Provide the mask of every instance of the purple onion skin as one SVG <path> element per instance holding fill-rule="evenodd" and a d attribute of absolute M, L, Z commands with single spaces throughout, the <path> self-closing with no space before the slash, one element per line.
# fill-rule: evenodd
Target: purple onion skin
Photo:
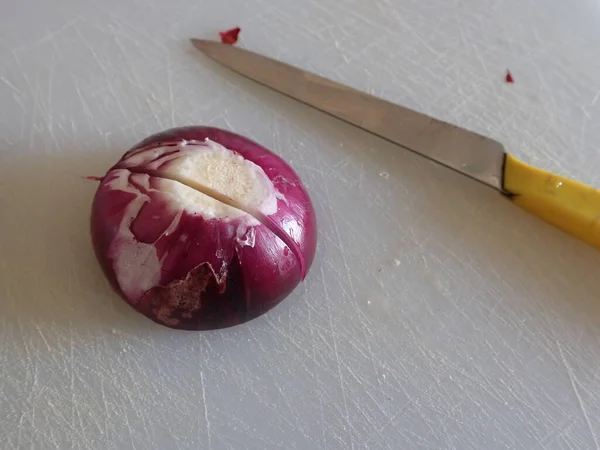
<path fill-rule="evenodd" d="M 91 235 L 96 257 L 113 289 L 134 309 L 157 323 L 174 329 L 191 330 L 206 330 L 226 328 L 247 322 L 268 311 L 289 295 L 303 279 L 300 261 L 303 257 L 306 272 L 311 267 L 315 255 L 317 239 L 317 226 L 315 213 L 309 194 L 295 171 L 281 158 L 257 143 L 228 131 L 211 127 L 191 126 L 170 129 L 148 137 L 124 154 L 120 161 L 107 172 L 97 189 L 92 206 L 91 219 Z M 226 225 L 221 219 L 206 219 L 174 206 L 167 196 L 161 193 L 144 190 L 140 180 L 148 175 L 128 173 L 128 189 L 143 191 L 150 198 L 135 217 L 125 218 L 127 208 L 137 195 L 110 187 L 118 169 L 123 169 L 128 156 L 143 148 L 186 141 L 203 141 L 207 138 L 231 150 L 261 167 L 278 192 L 277 211 L 268 217 L 296 242 L 301 253 L 297 255 L 263 224 L 254 225 L 254 246 L 244 245 L 231 229 L 235 224 Z M 143 245 L 161 261 L 157 282 L 147 289 L 124 288 L 119 282 L 119 268 L 115 262 L 127 249 Z M 122 231 L 124 222 L 128 224 L 132 242 L 123 241 Z M 150 188 L 160 189 L 161 179 L 149 177 Z M 143 274 L 144 262 L 138 266 Z M 174 223 L 174 229 L 164 233 Z"/>

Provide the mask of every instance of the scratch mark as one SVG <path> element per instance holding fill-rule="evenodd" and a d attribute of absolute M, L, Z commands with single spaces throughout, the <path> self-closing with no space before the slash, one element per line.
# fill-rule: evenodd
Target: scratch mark
<path fill-rule="evenodd" d="M 347 394 L 344 385 L 344 378 L 342 372 L 342 365 L 337 344 L 336 333 L 334 329 L 332 315 L 329 304 L 327 303 L 328 318 L 330 331 L 336 361 L 337 369 L 342 395 L 345 419 L 348 426 L 350 427 L 350 419 L 347 398 Z M 353 437 L 350 429 L 348 429 L 350 440 L 351 448 L 354 449 Z M 329 296 L 328 292 L 325 281 L 323 287 L 324 288 L 325 296 L 328 300 Z M 323 267 L 321 267 L 321 274 L 322 280 L 326 280 L 326 279 Z"/>
<path fill-rule="evenodd" d="M 53 104 L 53 86 L 54 82 L 55 62 L 55 58 L 53 53 L 52 55 L 52 61 L 49 65 L 48 83 L 47 98 L 47 114 L 44 114 L 47 126 L 48 131 L 52 140 L 57 148 L 61 148 L 56 138 L 53 127 L 53 118 L 54 116 L 50 110 Z"/>
<path fill-rule="evenodd" d="M 320 385 L 319 370 L 318 372 L 319 364 L 317 358 L 317 354 L 315 346 L 315 330 L 313 326 L 309 328 L 311 340 L 312 360 L 315 364 L 315 368 L 314 372 L 315 380 Z M 323 396 L 319 394 L 318 398 L 319 408 L 321 420 L 321 437 L 323 444 L 326 440 L 326 430 L 325 426 L 326 422 L 323 401 Z M 307 312 L 309 324 L 314 324 L 315 322 L 312 316 L 312 312 L 316 308 L 310 302 Z M 318 311 L 314 311 L 318 314 L 319 316 Z"/>
<path fill-rule="evenodd" d="M 88 51 L 96 64 L 106 77 L 107 81 L 107 88 L 115 100 L 117 106 L 123 115 L 123 117 L 128 117 L 128 116 L 120 100 L 121 96 L 117 95 L 111 82 L 112 78 L 109 74 L 106 66 L 95 50 L 93 45 L 88 41 L 84 34 L 80 31 L 78 27 L 73 27 L 76 33 L 80 39 L 81 43 L 85 46 Z M 139 86 L 138 79 L 137 81 Z"/>
<path fill-rule="evenodd" d="M 586 409 L 578 388 L 577 385 L 578 383 L 575 377 L 574 373 L 572 369 L 567 362 L 565 357 L 561 346 L 558 341 L 556 343 L 558 348 L 561 360 L 565 367 L 573 390 L 578 402 L 579 407 L 588 427 L 590 433 L 594 442 L 596 450 L 600 450 L 600 447 L 597 440 L 595 432 L 594 432 Z"/>
<path fill-rule="evenodd" d="M 75 24 L 81 19 L 81 16 L 78 16 L 73 19 L 66 22 L 58 28 L 52 31 L 50 31 L 39 39 L 34 42 L 29 43 L 25 43 L 16 47 L 17 48 L 12 49 L 12 53 L 15 54 L 20 53 L 24 50 L 38 46 L 44 42 L 53 40 L 57 36 L 63 31 Z"/>
<path fill-rule="evenodd" d="M 38 89 L 34 88 L 21 61 L 17 55 L 16 51 L 13 51 L 13 57 L 16 63 L 20 70 L 19 71 L 23 78 L 33 99 L 33 107 L 30 113 L 31 121 L 33 122 L 37 116 L 38 112 L 40 108 L 39 93 Z M 29 143 L 30 147 L 34 146 L 35 133 L 36 129 L 34 125 L 33 127 L 30 127 L 29 139 Z M 22 133 L 24 137 L 24 131 Z M 22 131 L 24 129 L 22 126 Z"/>
<path fill-rule="evenodd" d="M 53 352 L 52 351 L 51 347 L 43 332 L 42 331 L 40 326 L 39 325 L 35 325 L 35 328 L 38 333 L 43 341 L 49 353 Z"/>
<path fill-rule="evenodd" d="M 375 433 L 371 433 L 369 437 L 365 442 L 365 447 L 368 448 L 368 444 L 374 439 L 376 435 L 383 435 L 384 430 L 394 423 L 396 419 L 400 417 L 412 406 L 419 400 L 420 394 L 415 397 L 411 398 L 409 397 L 407 402 L 400 408 L 381 426 L 377 429 L 374 429 Z"/>
<path fill-rule="evenodd" d="M 590 105 L 590 106 L 594 106 L 600 97 L 600 90 L 598 90 L 595 95 Z"/>
<path fill-rule="evenodd" d="M 208 414 L 208 409 L 207 405 L 204 375 L 202 371 L 200 372 L 201 382 L 202 396 L 203 402 L 204 416 L 206 423 L 207 430 L 208 448 L 212 448 L 211 441 L 211 431 L 210 422 Z"/>
<path fill-rule="evenodd" d="M 153 119 L 161 126 L 160 112 L 154 109 L 149 97 L 153 94 L 148 90 L 144 88 L 144 85 L 139 78 L 135 69 L 129 58 L 129 53 L 112 26 L 111 28 L 114 41 L 122 53 L 126 58 L 125 63 L 130 75 L 134 82 L 134 86 L 140 90 L 144 94 L 143 97 L 148 109 L 152 114 Z M 120 105 L 117 95 L 115 98 Z M 128 115 L 124 113 L 124 118 Z M 111 88 L 110 83 L 108 88 Z"/>
<path fill-rule="evenodd" d="M 0 76 L 0 81 L 1 81 L 14 91 L 16 93 L 20 95 L 22 95 L 23 94 L 21 90 L 20 90 L 6 78 L 2 76 Z"/>
<path fill-rule="evenodd" d="M 173 94 L 172 75 L 171 59 L 168 52 L 167 54 L 167 81 L 169 98 L 171 113 L 171 121 L 173 128 L 175 125 L 175 110 Z"/>
<path fill-rule="evenodd" d="M 22 413 L 19 420 L 18 427 L 17 447 L 17 448 L 21 448 L 22 434 L 23 433 L 24 421 L 25 413 Z"/>
<path fill-rule="evenodd" d="M 75 395 L 75 383 L 74 376 L 75 378 L 74 367 L 74 351 L 73 328 L 72 323 L 70 323 L 69 342 L 69 362 L 68 360 L 69 368 L 69 384 L 71 407 L 71 423 L 74 426 L 76 410 L 77 410 L 77 405 Z"/>
<path fill-rule="evenodd" d="M 572 429 L 575 422 L 574 420 L 570 420 L 555 426 L 557 427 L 551 430 L 539 439 L 535 448 L 539 448 L 543 450 L 547 450 L 549 448 L 548 445 L 556 441 L 567 434 Z"/>

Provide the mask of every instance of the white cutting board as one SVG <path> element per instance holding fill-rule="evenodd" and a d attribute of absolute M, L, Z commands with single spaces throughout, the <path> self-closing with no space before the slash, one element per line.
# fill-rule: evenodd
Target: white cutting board
<path fill-rule="evenodd" d="M 593 0 L 380 1 L 254 0 L 54 0 L 2 1 L 0 21 L 0 449 L 528 449 L 595 449 L 600 439 L 600 253 L 524 213 L 487 188 L 230 73 L 197 54 L 187 40 L 191 37 L 217 37 L 217 31 L 241 25 L 241 45 L 501 140 L 511 152 L 526 161 L 600 187 L 600 6 Z M 249 136 L 283 156 L 306 181 L 318 212 L 320 236 L 317 259 L 306 280 L 286 301 L 260 319 L 233 329 L 203 333 L 180 332 L 161 327 L 135 313 L 111 292 L 94 259 L 88 233 L 88 215 L 96 184 L 82 179 L 81 175 L 101 175 L 128 148 L 150 134 L 173 125 L 210 124 Z M 512 69 L 516 84 L 504 84 L 505 69 Z"/>

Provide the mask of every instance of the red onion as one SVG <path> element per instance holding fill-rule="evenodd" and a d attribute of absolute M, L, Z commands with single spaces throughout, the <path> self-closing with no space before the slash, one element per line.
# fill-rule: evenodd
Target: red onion
<path fill-rule="evenodd" d="M 178 329 L 201 330 L 222 328 L 244 323 L 266 312 L 288 296 L 304 278 L 314 259 L 317 238 L 315 213 L 309 196 L 302 182 L 292 168 L 278 156 L 255 142 L 227 131 L 208 127 L 172 128 L 149 137 L 132 148 L 103 177 L 93 201 L 91 219 L 91 235 L 97 259 L 114 290 L 136 310 L 159 324 Z"/>

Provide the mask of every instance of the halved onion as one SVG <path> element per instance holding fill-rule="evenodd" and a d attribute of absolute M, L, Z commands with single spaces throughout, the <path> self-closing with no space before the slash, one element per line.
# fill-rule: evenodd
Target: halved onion
<path fill-rule="evenodd" d="M 178 329 L 201 330 L 222 328 L 244 323 L 268 311 L 290 294 L 304 278 L 314 259 L 317 237 L 315 212 L 306 189 L 294 170 L 281 158 L 257 143 L 239 135 L 220 129 L 196 126 L 171 129 L 148 137 L 130 150 L 103 177 L 93 201 L 91 219 L 91 234 L 96 256 L 107 278 L 116 292 L 136 310 L 159 324 Z"/>

